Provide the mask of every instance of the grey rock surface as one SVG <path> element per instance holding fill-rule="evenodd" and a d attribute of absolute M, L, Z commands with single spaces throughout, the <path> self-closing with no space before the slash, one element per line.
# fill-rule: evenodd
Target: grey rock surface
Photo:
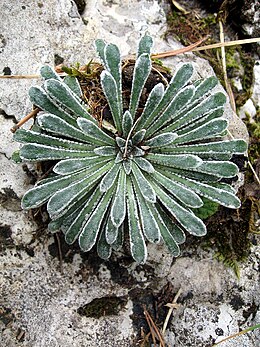
<path fill-rule="evenodd" d="M 149 245 L 149 257 L 146 265 L 138 266 L 122 253 L 117 253 L 108 263 L 98 259 L 94 252 L 82 255 L 76 247 L 68 247 L 61 241 L 63 261 L 59 261 L 58 239 L 50 235 L 31 212 L 23 212 L 20 207 L 20 199 L 32 182 L 24 167 L 14 164 L 10 159 L 12 152 L 18 148 L 9 130 L 17 120 L 29 112 L 31 107 L 27 95 L 30 86 L 41 81 L 28 79 L 0 79 L 0 176 L 0 259 L 0 345 L 8 347 L 48 347 L 52 346 L 75 347 L 129 347 L 138 345 L 138 335 L 144 322 L 142 309 L 140 298 L 146 299 L 156 295 L 169 282 L 174 293 L 181 287 L 180 307 L 175 311 L 167 331 L 166 338 L 170 347 L 193 346 L 200 347 L 211 346 L 213 342 L 248 326 L 260 323 L 257 308 L 259 304 L 259 249 L 255 245 L 247 262 L 242 265 L 240 280 L 213 257 L 213 252 L 186 245 L 181 257 L 174 261 L 162 246 Z M 12 74 L 37 74 L 42 64 L 54 65 L 55 57 L 60 56 L 68 63 L 86 63 L 94 56 L 93 41 L 98 37 L 117 44 L 125 55 L 135 52 L 137 39 L 147 30 L 155 39 L 154 51 L 163 51 L 181 47 L 177 42 L 162 40 L 166 28 L 165 3 L 161 1 L 88 0 L 82 18 L 78 13 L 74 2 L 69 0 L 23 1 L 14 0 L 0 5 L 1 24 L 0 45 L 0 72 L 9 67 Z M 100 318 L 95 318 L 93 313 L 88 315 L 83 308 L 97 298 L 115 299 L 119 311 L 111 315 L 105 309 Z M 174 66 L 181 62 L 192 61 L 201 77 L 212 75 L 213 71 L 207 62 L 190 54 L 164 60 L 166 65 Z M 259 333 L 255 332 L 221 345 L 225 347 L 254 347 L 260 344 Z M 230 119 L 231 131 L 235 137 L 247 137 L 246 129 L 227 104 L 226 116 Z"/>

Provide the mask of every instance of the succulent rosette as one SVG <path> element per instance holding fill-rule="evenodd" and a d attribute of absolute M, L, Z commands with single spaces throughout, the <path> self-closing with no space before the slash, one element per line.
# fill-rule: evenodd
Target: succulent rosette
<path fill-rule="evenodd" d="M 42 161 L 54 161 L 55 165 L 49 177 L 41 180 L 23 196 L 22 205 L 25 209 L 37 208 L 46 203 L 50 218 L 49 229 L 54 232 L 62 230 L 69 245 L 78 240 L 80 248 L 84 251 L 89 251 L 96 243 L 98 253 L 101 258 L 108 259 L 113 249 L 117 250 L 122 246 L 124 238 L 129 240 L 132 257 L 139 263 L 145 263 L 147 256 L 146 241 L 157 243 L 163 241 L 173 256 L 178 256 L 180 252 L 179 244 L 185 242 L 185 232 L 199 236 L 206 235 L 206 227 L 193 211 L 203 205 L 202 196 L 229 208 L 238 208 L 241 204 L 230 184 L 221 183 L 222 178 L 229 178 L 238 175 L 238 167 L 230 161 L 233 154 L 242 154 L 248 149 L 244 140 L 223 140 L 229 122 L 222 117 L 226 98 L 222 92 L 213 92 L 218 82 L 214 76 L 203 80 L 192 81 L 193 69 L 192 63 L 183 64 L 177 68 L 167 86 L 162 83 L 155 85 L 149 94 L 142 110 L 139 109 L 140 98 L 152 67 L 151 57 L 152 38 L 146 34 L 140 40 L 133 74 L 131 91 L 128 103 L 129 107 L 125 110 L 122 89 L 122 61 L 118 47 L 100 40 L 96 40 L 96 48 L 104 68 L 100 76 L 100 82 L 110 110 L 111 123 L 97 121 L 87 105 L 82 101 L 82 93 L 78 80 L 70 75 L 62 79 L 47 65 L 40 70 L 45 83 L 40 87 L 32 87 L 29 92 L 31 101 L 43 111 L 36 118 L 37 127 L 30 130 L 18 129 L 14 136 L 15 140 L 24 144 L 20 150 L 20 158 L 25 161 L 37 162 Z"/>

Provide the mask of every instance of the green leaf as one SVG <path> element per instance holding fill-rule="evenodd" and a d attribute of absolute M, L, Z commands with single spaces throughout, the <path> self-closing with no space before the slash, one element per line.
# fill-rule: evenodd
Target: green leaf
<path fill-rule="evenodd" d="M 54 115 L 50 114 L 42 114 L 37 117 L 37 119 L 38 123 L 41 128 L 47 131 L 52 133 L 61 135 L 65 137 L 74 139 L 78 140 L 82 142 L 86 142 L 90 143 L 94 144 L 97 142 L 95 141 L 92 143 L 92 139 L 87 136 L 78 128 L 77 121 L 76 123 L 76 127 L 72 125 L 71 125 L 66 121 Z"/>
<path fill-rule="evenodd" d="M 155 206 L 151 206 L 151 210 L 159 228 L 161 236 L 168 249 L 171 254 L 175 257 L 179 256 L 180 252 L 179 246 L 177 244 L 173 236 L 168 229 L 156 207 Z"/>
<path fill-rule="evenodd" d="M 178 155 L 172 154 L 156 154 L 150 153 L 147 155 L 147 159 L 157 164 L 158 164 L 171 167 L 183 168 L 181 169 L 195 168 L 199 167 L 202 163 L 202 161 L 199 157 L 192 155 L 186 154 L 182 155 L 182 154 Z"/>
<path fill-rule="evenodd" d="M 130 174 L 132 170 L 132 160 L 128 159 L 127 160 L 123 160 L 123 167 L 125 171 L 126 175 L 130 175 Z"/>
<path fill-rule="evenodd" d="M 108 71 L 104 70 L 106 71 L 102 71 L 101 76 L 100 76 L 102 88 L 107 99 L 110 109 L 115 126 L 120 134 L 121 132 L 122 134 L 121 113 L 121 106 L 119 96 L 117 92 L 117 84 L 115 80 L 111 74 Z"/>
<path fill-rule="evenodd" d="M 125 171 L 121 169 L 119 173 L 119 177 L 118 181 L 115 195 L 111 208 L 111 220 L 113 224 L 117 227 L 119 227 L 123 222 L 125 218 L 126 214 L 126 176 Z"/>
<path fill-rule="evenodd" d="M 132 256 L 137 263 L 145 263 L 147 256 L 147 251 L 144 239 L 141 228 L 137 205 L 132 185 L 131 180 L 127 178 L 127 207 L 128 219 L 128 223 L 130 242 L 130 248 Z"/>
<path fill-rule="evenodd" d="M 116 90 L 117 96 L 118 102 L 119 100 L 120 110 L 120 120 L 123 112 L 122 91 L 122 83 L 121 70 L 122 72 L 121 65 L 121 59 L 120 52 L 117 46 L 113 44 L 107 44 L 105 47 L 105 52 L 104 50 L 106 64 L 105 65 L 107 69 L 111 74 L 115 81 L 117 86 Z"/>
<path fill-rule="evenodd" d="M 95 209 L 100 200 L 103 195 L 97 187 L 94 192 L 92 194 L 86 201 L 82 208 L 67 230 L 65 234 L 65 240 L 68 244 L 72 244 L 75 242 L 79 235 L 82 229 Z"/>
<path fill-rule="evenodd" d="M 118 227 L 114 225 L 110 217 L 108 217 L 108 218 L 105 229 L 105 235 L 107 243 L 111 245 L 112 244 L 116 241 L 118 234 Z"/>
<path fill-rule="evenodd" d="M 236 209 L 240 207 L 240 201 L 234 194 L 229 192 L 225 189 L 221 189 L 218 184 L 214 188 L 214 183 L 208 184 L 196 181 L 193 180 L 188 178 L 184 178 L 178 175 L 172 174 L 171 175 L 172 179 L 183 184 L 184 185 L 192 189 L 198 194 L 207 198 L 212 201 L 214 201 L 226 207 L 230 208 L 234 208 Z"/>
<path fill-rule="evenodd" d="M 42 66 L 40 70 L 40 73 L 43 79 L 44 78 L 45 80 L 50 79 L 55 79 L 61 81 L 61 79 L 59 75 L 57 74 L 53 68 L 47 65 L 43 66 Z"/>
<path fill-rule="evenodd" d="M 214 109 L 216 109 L 223 106 L 226 101 L 226 98 L 224 94 L 220 92 L 217 93 L 210 96 L 205 100 L 193 109 L 187 113 L 184 112 L 182 116 L 180 115 L 178 119 L 172 124 L 165 128 L 165 131 L 175 131 L 188 124 L 192 123 L 196 120 L 200 118 Z"/>
<path fill-rule="evenodd" d="M 82 105 L 78 99 L 66 84 L 62 82 L 52 79 L 50 79 L 45 82 L 44 87 L 52 101 L 55 105 L 60 107 L 66 111 L 72 112 L 75 117 L 83 117 L 95 123 L 96 121 L 87 111 Z"/>
<path fill-rule="evenodd" d="M 132 166 L 132 171 L 135 178 L 135 180 L 139 189 L 140 189 L 141 193 L 145 199 L 146 200 L 152 203 L 155 203 L 156 201 L 156 195 L 154 191 L 154 190 L 149 182 L 142 173 L 138 167 L 134 162 Z"/>
<path fill-rule="evenodd" d="M 106 44 L 104 40 L 100 39 L 97 39 L 95 42 L 95 44 L 96 50 L 100 58 L 104 65 L 105 65 L 105 48 Z"/>
<path fill-rule="evenodd" d="M 53 147 L 59 147 L 65 149 L 88 151 L 93 149 L 93 146 L 87 145 L 89 144 L 80 143 L 63 139 L 59 139 L 59 138 L 39 133 L 29 130 L 22 129 L 18 129 L 15 133 L 13 138 L 18 142 L 23 143 L 40 144 Z"/>
<path fill-rule="evenodd" d="M 104 216 L 111 199 L 113 195 L 113 187 L 105 193 L 96 207 L 94 211 L 83 228 L 79 236 L 79 244 L 81 249 L 85 252 L 89 251 L 94 245 L 96 242 Z"/>
<path fill-rule="evenodd" d="M 81 159 L 82 158 L 73 159 L 69 159 L 63 160 L 59 162 L 54 166 L 53 171 L 58 174 L 61 175 L 67 175 L 81 170 L 86 168 L 90 168 L 94 165 L 98 163 L 105 163 L 108 161 L 114 159 L 111 157 L 102 157 L 92 156 L 94 157 L 89 157 Z"/>
<path fill-rule="evenodd" d="M 180 136 L 174 140 L 174 144 L 179 144 L 191 142 L 201 140 L 212 138 L 215 138 L 216 136 L 221 134 L 226 129 L 228 125 L 228 121 L 225 119 L 215 119 L 203 125 Z"/>
<path fill-rule="evenodd" d="M 141 56 L 144 53 L 151 54 L 151 49 L 153 45 L 153 38 L 146 34 L 143 36 L 142 36 L 139 42 L 138 47 L 137 58 Z"/>
<path fill-rule="evenodd" d="M 151 204 L 144 199 L 136 182 L 134 184 L 137 203 L 141 222 L 142 229 L 145 236 L 149 241 L 155 243 L 159 243 L 160 241 L 160 235 L 159 228 L 151 210 L 153 204 Z"/>
<path fill-rule="evenodd" d="M 102 179 L 100 183 L 100 188 L 101 192 L 105 192 L 105 191 L 109 190 L 114 183 L 117 177 L 121 165 L 119 164 L 114 164 L 111 168 Z"/>
<path fill-rule="evenodd" d="M 156 204 L 156 208 L 158 211 L 165 225 L 174 239 L 177 244 L 182 244 L 185 242 L 186 238 L 184 231 L 176 224 L 172 217 L 169 216 L 159 204 Z"/>
<path fill-rule="evenodd" d="M 170 103 L 177 93 L 180 90 L 188 84 L 193 74 L 193 68 L 192 64 L 188 63 L 186 63 L 181 66 L 181 67 L 177 69 L 170 82 L 166 90 L 162 99 L 154 110 L 153 114 L 152 115 L 152 119 L 162 111 L 164 110 L 166 106 Z"/>
<path fill-rule="evenodd" d="M 20 153 L 21 158 L 28 161 L 36 161 L 53 160 L 57 160 L 75 158 L 82 158 L 90 156 L 90 157 L 93 156 L 93 152 L 88 151 L 72 150 L 62 148 L 54 147 L 38 144 L 32 145 L 34 144 L 26 144 L 21 148 Z"/>
<path fill-rule="evenodd" d="M 184 204 L 189 207 L 196 208 L 200 207 L 204 204 L 203 203 L 199 196 L 191 190 L 172 180 L 163 175 L 158 172 L 154 172 L 153 176 L 158 182 L 161 185 L 168 191 Z"/>
<path fill-rule="evenodd" d="M 75 118 L 66 110 L 63 108 L 54 104 L 49 97 L 45 91 L 40 87 L 31 87 L 29 91 L 29 93 L 30 101 L 44 111 L 48 112 L 55 115 L 60 118 L 65 120 L 68 123 L 72 125 L 77 125 Z"/>
<path fill-rule="evenodd" d="M 218 84 L 218 80 L 216 77 L 212 76 L 211 76 L 202 81 L 201 82 L 198 86 L 195 91 L 195 93 L 191 101 L 191 102 L 195 102 L 201 98 L 202 97 L 203 97 Z"/>
<path fill-rule="evenodd" d="M 82 100 L 83 99 L 81 99 L 83 95 L 82 96 L 82 91 L 79 83 L 77 78 L 73 76 L 68 76 L 70 75 L 64 77 L 63 81 L 71 90 L 78 98 Z"/>
<path fill-rule="evenodd" d="M 236 176 L 238 173 L 238 168 L 234 163 L 230 162 L 222 161 L 224 162 L 218 161 L 204 161 L 202 165 L 199 166 L 201 167 L 196 168 L 197 171 L 210 174 L 214 174 L 215 176 L 228 178 Z"/>
<path fill-rule="evenodd" d="M 158 135 L 145 142 L 145 145 L 153 148 L 154 147 L 162 147 L 170 144 L 179 136 L 175 133 L 165 133 Z"/>
<path fill-rule="evenodd" d="M 132 160 L 139 166 L 139 168 L 142 170 L 148 173 L 152 173 L 154 172 L 154 168 L 152 164 L 149 161 L 142 157 L 136 157 Z"/>
<path fill-rule="evenodd" d="M 141 142 L 142 142 L 145 136 L 146 130 L 144 129 L 142 129 L 138 131 L 133 135 L 132 139 L 132 143 L 133 145 L 137 145 Z"/>
<path fill-rule="evenodd" d="M 133 76 L 132 86 L 130 99 L 130 103 L 129 110 L 133 118 L 134 118 L 139 104 L 139 100 L 146 81 L 150 73 L 151 69 L 151 62 L 149 54 L 143 53 L 136 61 Z"/>
<path fill-rule="evenodd" d="M 107 221 L 106 219 L 103 223 L 103 224 L 100 229 L 100 234 L 97 243 L 97 253 L 99 257 L 105 260 L 109 259 L 111 255 L 112 251 L 112 247 L 110 246 L 106 240 L 105 227 L 107 225 Z"/>
<path fill-rule="evenodd" d="M 194 86 L 187 86 L 179 91 L 177 94 L 171 101 L 167 107 L 159 117 L 155 120 L 147 130 L 146 135 L 146 137 L 150 137 L 150 136 L 164 127 L 167 123 L 172 122 L 176 119 L 178 119 L 178 116 L 182 109 L 185 109 L 186 106 L 189 102 L 194 94 Z"/>
<path fill-rule="evenodd" d="M 98 147 L 94 149 L 94 153 L 101 156 L 115 156 L 117 154 L 116 151 L 115 147 L 109 146 L 101 146 L 103 147 Z"/>
<path fill-rule="evenodd" d="M 111 245 L 113 250 L 117 251 L 123 246 L 124 240 L 124 223 L 122 223 L 118 229 L 118 233 L 116 241 Z"/>
<path fill-rule="evenodd" d="M 126 139 L 128 135 L 132 128 L 133 124 L 133 119 L 130 112 L 128 111 L 126 111 L 123 115 L 122 127 L 123 131 L 123 135 Z"/>
<path fill-rule="evenodd" d="M 49 200 L 47 205 L 47 209 L 49 213 L 51 218 L 54 219 L 59 217 L 65 213 L 72 205 L 72 204 L 76 203 L 78 198 L 83 192 L 87 192 L 92 189 L 95 183 L 103 176 L 106 171 L 110 169 L 112 164 L 110 162 L 102 166 L 99 164 L 92 168 L 95 169 L 92 171 L 79 181 L 75 182 L 64 188 L 56 192 Z"/>
<path fill-rule="evenodd" d="M 177 220 L 190 234 L 198 236 L 202 236 L 206 234 L 206 228 L 202 221 L 191 212 L 180 205 L 172 198 L 167 195 L 157 184 L 153 183 L 153 186 L 157 195 L 157 196 L 162 203 L 166 208 Z"/>
<path fill-rule="evenodd" d="M 143 111 L 135 128 L 136 130 L 137 131 L 142 129 L 143 128 L 148 128 L 151 124 L 153 122 L 154 118 L 159 113 L 155 112 L 156 108 L 160 102 L 163 96 L 164 92 L 164 87 L 162 83 L 158 83 L 152 90 L 149 95 Z"/>
<path fill-rule="evenodd" d="M 112 138 L 103 131 L 95 124 L 88 120 L 83 118 L 78 118 L 77 121 L 78 125 L 81 129 L 87 136 L 87 137 L 91 139 L 92 143 L 97 143 L 103 145 L 110 145 L 114 146 L 115 142 L 113 138 Z"/>
<path fill-rule="evenodd" d="M 73 183 L 78 181 L 86 175 L 86 171 L 59 178 L 57 175 L 54 179 L 50 181 L 48 179 L 42 184 L 31 189 L 25 193 L 22 199 L 22 208 L 27 209 L 36 208 L 42 205 L 57 191 L 64 188 Z"/>

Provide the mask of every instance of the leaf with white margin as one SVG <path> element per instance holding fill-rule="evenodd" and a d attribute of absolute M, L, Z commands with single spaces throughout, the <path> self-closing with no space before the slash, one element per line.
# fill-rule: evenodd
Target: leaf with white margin
<path fill-rule="evenodd" d="M 100 188 L 101 192 L 105 192 L 111 188 L 117 178 L 119 170 L 120 170 L 121 166 L 120 164 L 114 164 L 111 168 L 102 179 L 99 186 L 100 186 Z"/>
<path fill-rule="evenodd" d="M 175 167 L 185 169 L 195 168 L 200 166 L 203 162 L 200 158 L 194 155 L 184 154 L 185 155 L 179 154 L 181 155 L 175 154 L 158 154 L 150 153 L 147 155 L 147 159 L 157 164 L 164 165 L 164 166 Z"/>
<path fill-rule="evenodd" d="M 162 147 L 171 144 L 179 136 L 175 133 L 171 133 L 164 133 L 153 137 L 149 140 L 145 142 L 145 146 L 146 145 L 152 148 L 157 147 Z"/>
<path fill-rule="evenodd" d="M 140 189 L 141 193 L 145 199 L 146 200 L 152 203 L 155 203 L 156 201 L 156 196 L 155 192 L 153 188 L 149 182 L 142 173 L 138 166 L 134 163 L 133 163 L 132 167 L 132 171 L 136 182 L 139 189 Z"/>
<path fill-rule="evenodd" d="M 116 191 L 114 199 L 112 203 L 111 210 L 111 219 L 113 224 L 117 227 L 119 227 L 123 222 L 125 218 L 126 214 L 126 176 L 125 171 L 121 169 L 119 173 L 119 177 L 118 179 Z"/>
<path fill-rule="evenodd" d="M 113 138 L 112 138 L 103 131 L 95 124 L 84 118 L 78 118 L 77 121 L 78 125 L 83 132 L 95 143 L 97 141 L 102 144 L 109 145 L 115 145 L 115 142 Z"/>

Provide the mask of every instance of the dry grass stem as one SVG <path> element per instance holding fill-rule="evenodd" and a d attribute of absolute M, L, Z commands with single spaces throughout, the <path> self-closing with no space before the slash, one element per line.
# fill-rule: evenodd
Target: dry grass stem
<path fill-rule="evenodd" d="M 152 318 L 146 309 L 144 307 L 144 313 L 145 317 L 150 329 L 153 341 L 154 346 L 156 346 L 156 337 L 159 342 L 161 347 L 166 347 L 165 344 L 164 339 L 159 330 L 154 322 Z"/>
<path fill-rule="evenodd" d="M 11 132 L 13 132 L 13 133 L 24 124 L 30 119 L 37 115 L 40 110 L 39 108 L 35 108 L 35 109 L 19 121 L 15 126 L 11 128 Z"/>
<path fill-rule="evenodd" d="M 181 288 L 180 288 L 174 298 L 171 304 L 168 304 L 165 306 L 169 307 L 169 310 L 165 319 L 162 331 L 162 335 L 164 335 L 166 331 L 169 320 L 174 308 L 180 307 L 179 306 L 178 304 L 177 306 L 177 301 L 182 291 Z"/>

